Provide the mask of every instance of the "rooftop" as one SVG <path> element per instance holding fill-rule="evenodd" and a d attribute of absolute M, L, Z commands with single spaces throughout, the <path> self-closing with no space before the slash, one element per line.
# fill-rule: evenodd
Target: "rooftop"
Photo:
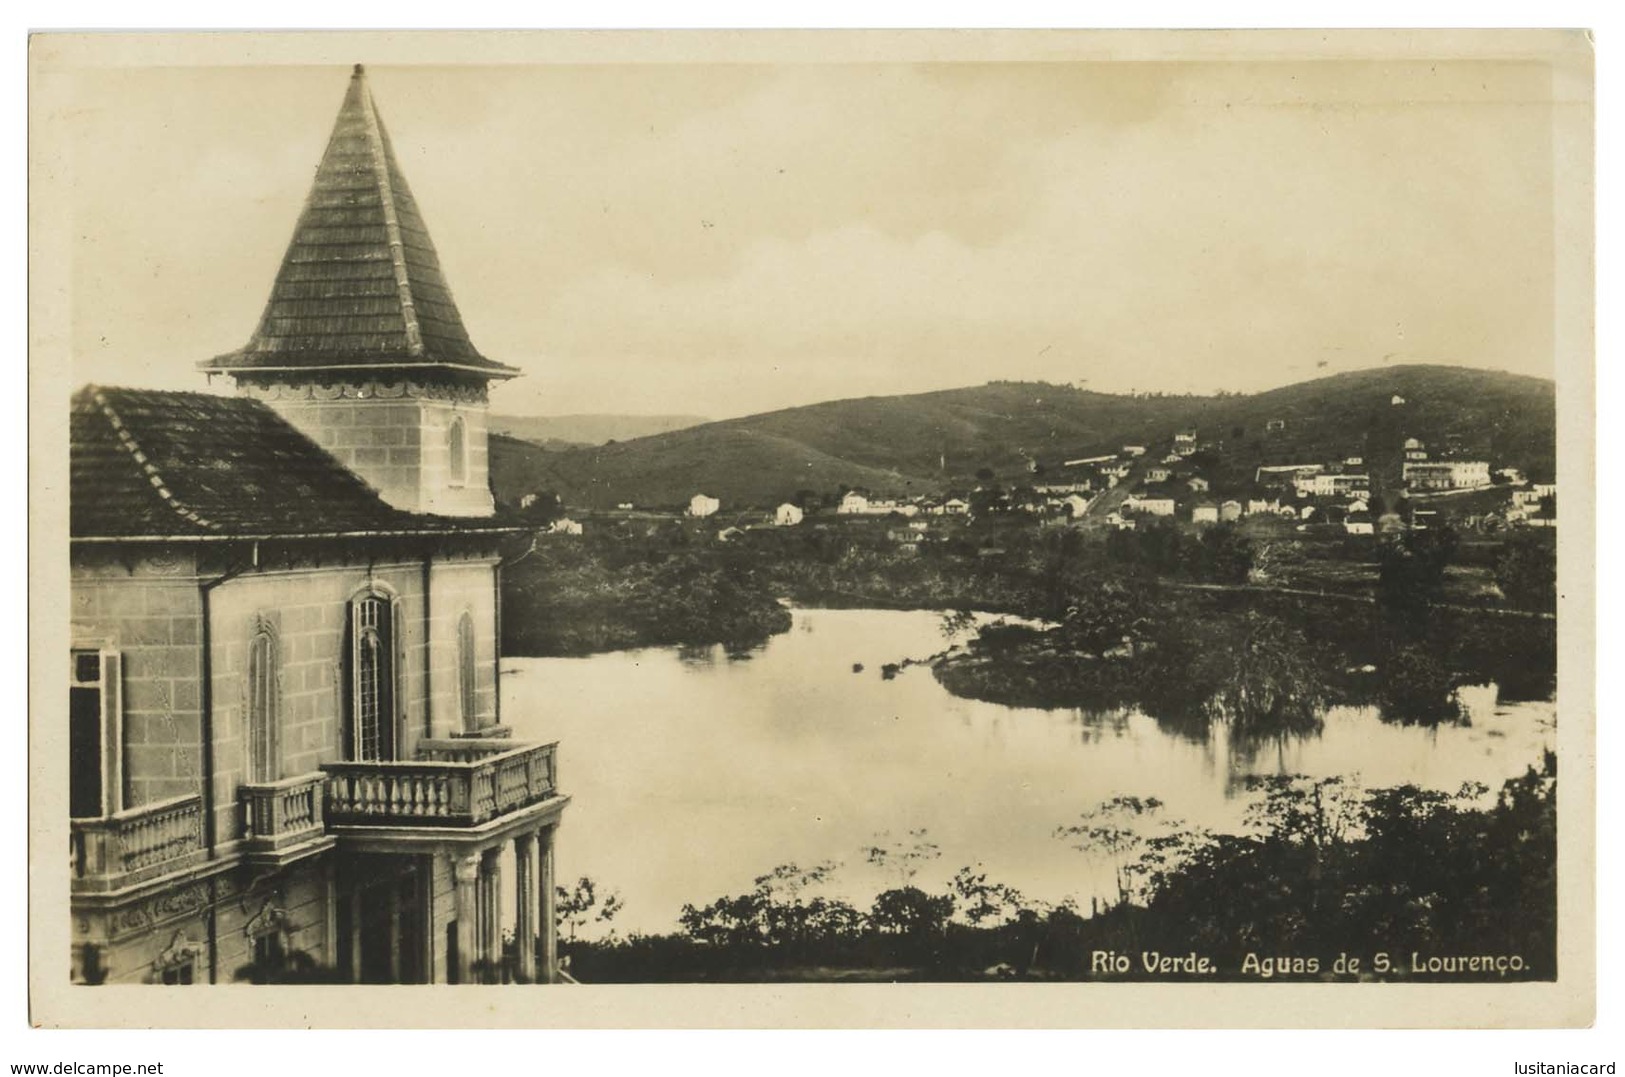
<path fill-rule="evenodd" d="M 253 399 L 205 394 L 87 386 L 74 395 L 70 415 L 70 534 L 75 540 L 319 537 L 369 534 L 498 533 L 517 529 L 489 518 L 455 518 L 409 513 L 386 504 L 370 486 L 264 404 Z"/>
<path fill-rule="evenodd" d="M 485 379 L 514 377 L 518 370 L 484 357 L 473 345 L 440 268 L 438 254 L 397 160 L 360 65 L 356 65 L 328 144 L 258 326 L 245 347 L 199 364 L 206 371 L 238 374 L 303 372 L 389 368 L 393 373 L 447 371 Z"/>

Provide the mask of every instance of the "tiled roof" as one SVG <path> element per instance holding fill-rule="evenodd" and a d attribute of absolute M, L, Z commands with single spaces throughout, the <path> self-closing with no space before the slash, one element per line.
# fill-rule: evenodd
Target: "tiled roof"
<path fill-rule="evenodd" d="M 409 513 L 387 505 L 371 487 L 264 404 L 248 398 L 89 386 L 74 395 L 70 420 L 70 534 L 77 539 L 97 538 L 234 536 L 285 537 L 347 534 L 489 532 L 513 529 L 491 518 L 463 519 Z"/>
<path fill-rule="evenodd" d="M 201 364 L 207 371 L 307 371 L 363 367 L 454 369 L 489 378 L 514 376 L 516 369 L 483 357 L 471 342 L 444 277 L 431 238 L 395 156 L 361 68 L 357 65 L 320 166 L 256 331 L 245 347 Z"/>

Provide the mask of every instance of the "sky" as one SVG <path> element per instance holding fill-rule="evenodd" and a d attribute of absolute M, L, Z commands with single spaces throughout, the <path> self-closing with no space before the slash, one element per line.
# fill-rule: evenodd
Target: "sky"
<path fill-rule="evenodd" d="M 368 67 L 374 96 L 476 346 L 525 375 L 493 391 L 493 409 L 514 414 L 677 413 L 719 418 L 832 399 L 1033 378 L 1105 391 L 1250 391 L 1383 363 L 1440 362 L 1550 377 L 1554 368 L 1553 112 L 1548 68 L 1518 61 L 1313 61 L 506 65 Z M 73 75 L 69 107 L 55 117 L 71 177 L 71 328 L 75 382 L 203 389 L 196 363 L 244 344 L 256 324 L 348 82 L 347 67 L 184 67 L 94 68 Z"/>

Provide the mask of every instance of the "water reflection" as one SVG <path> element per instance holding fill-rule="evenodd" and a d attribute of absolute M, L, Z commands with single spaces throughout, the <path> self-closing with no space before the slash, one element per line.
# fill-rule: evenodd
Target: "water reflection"
<path fill-rule="evenodd" d="M 574 659 L 514 659 L 504 665 L 523 675 L 503 677 L 503 713 L 519 737 L 560 741 L 561 784 L 574 798 L 559 839 L 559 879 L 588 875 L 623 894 L 628 905 L 614 926 L 622 930 L 671 931 L 681 905 L 743 892 L 777 864 L 836 862 L 826 892 L 863 905 L 888 881 L 868 868 L 862 852 L 878 833 L 926 829 L 943 854 L 920 872 L 918 885 L 941 888 L 960 867 L 980 863 L 991 878 L 1049 902 L 1074 898 L 1081 907 L 1113 889 L 1111 871 L 1054 839 L 1055 829 L 1114 796 L 1157 797 L 1169 816 L 1208 829 L 1237 831 L 1244 823 L 1247 777 L 1260 774 L 1348 775 L 1365 788 L 1411 783 L 1453 792 L 1468 780 L 1494 788 L 1535 762 L 1554 741 L 1554 705 L 1515 701 L 1485 685 L 1458 691 L 1470 724 L 1429 728 L 1384 723 L 1374 706 L 1329 708 L 1316 732 L 1241 744 L 1229 724 L 1197 711 L 1146 714 L 1136 709 L 1040 710 L 961 699 L 946 693 L 925 666 L 905 664 L 888 680 L 882 667 L 942 651 L 941 618 L 927 611 L 797 610 L 791 632 L 775 637 L 746 661 L 730 661 L 721 648 L 639 650 Z"/>

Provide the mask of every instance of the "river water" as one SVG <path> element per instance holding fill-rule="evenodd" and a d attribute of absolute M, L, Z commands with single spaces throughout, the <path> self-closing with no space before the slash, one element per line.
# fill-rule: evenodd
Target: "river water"
<path fill-rule="evenodd" d="M 929 611 L 794 610 L 793 627 L 745 659 L 730 659 L 718 648 L 693 653 L 658 647 L 571 659 L 505 659 L 502 714 L 519 739 L 559 740 L 560 787 L 574 798 L 559 834 L 557 877 L 561 884 L 586 875 L 626 901 L 612 926 L 621 933 L 672 931 L 681 906 L 748 891 L 754 878 L 781 864 L 839 863 L 821 891 L 866 907 L 877 891 L 910 878 L 903 871 L 868 864 L 865 847 L 930 842 L 941 854 L 919 860 L 914 884 L 941 889 L 956 869 L 969 864 L 1039 900 L 1088 902 L 1111 891 L 1111 866 L 1071 849 L 1054 831 L 1110 797 L 1126 794 L 1161 799 L 1165 818 L 1214 830 L 1240 829 L 1249 799 L 1243 780 L 1250 774 L 1347 775 L 1369 788 L 1410 783 L 1452 792 L 1470 780 L 1494 788 L 1534 764 L 1555 741 L 1555 704 L 1547 702 L 1498 703 L 1493 685 L 1462 690 L 1471 724 L 1430 729 L 1386 724 L 1371 708 L 1332 708 L 1321 735 L 1241 756 L 1226 745 L 1222 727 L 1207 743 L 1194 743 L 1134 711 L 1106 715 L 1018 708 L 954 698 L 920 665 L 883 678 L 882 664 L 932 655 L 946 647 L 940 616 Z"/>

